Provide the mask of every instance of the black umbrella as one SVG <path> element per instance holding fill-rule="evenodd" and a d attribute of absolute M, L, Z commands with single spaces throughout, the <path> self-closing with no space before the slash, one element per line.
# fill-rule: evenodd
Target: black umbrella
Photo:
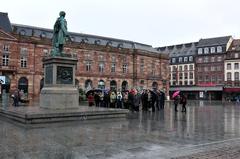
<path fill-rule="evenodd" d="M 92 89 L 86 92 L 86 96 L 88 96 L 91 92 L 92 94 L 92 95 L 96 92 L 103 92 L 103 90 L 101 89 L 96 88 L 98 89 Z"/>

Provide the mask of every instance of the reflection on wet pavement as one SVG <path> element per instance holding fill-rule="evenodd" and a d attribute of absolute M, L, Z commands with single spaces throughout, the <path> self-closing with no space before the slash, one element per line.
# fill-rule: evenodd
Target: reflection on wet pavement
<path fill-rule="evenodd" d="M 37 128 L 31 128 L 19 126 L 13 123 L 1 118 L 0 123 L 0 158 L 3 159 L 15 158 L 20 159 L 43 159 L 48 158 L 55 159 L 76 159 L 121 158 L 168 158 L 186 155 L 208 150 L 215 145 L 226 145 L 235 143 L 237 146 L 240 142 L 240 106 L 233 103 L 207 102 L 192 101 L 188 103 L 186 114 L 181 112 L 174 113 L 173 104 L 167 102 L 165 111 L 149 112 L 131 113 L 126 120 L 101 120 L 85 122 L 73 122 L 42 125 Z"/>

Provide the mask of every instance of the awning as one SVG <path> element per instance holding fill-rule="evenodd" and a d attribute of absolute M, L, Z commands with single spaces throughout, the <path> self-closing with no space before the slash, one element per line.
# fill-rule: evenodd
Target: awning
<path fill-rule="evenodd" d="M 227 93 L 235 92 L 239 92 L 240 94 L 240 88 L 224 88 L 224 92 L 229 92 Z"/>
<path fill-rule="evenodd" d="M 191 87 L 170 87 L 170 91 L 174 91 L 178 90 L 183 91 L 223 91 L 223 87 L 221 86 L 207 87 L 193 86 Z"/>

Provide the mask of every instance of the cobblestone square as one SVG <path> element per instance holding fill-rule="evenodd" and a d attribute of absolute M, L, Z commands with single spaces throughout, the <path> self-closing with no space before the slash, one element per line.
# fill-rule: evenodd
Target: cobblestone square
<path fill-rule="evenodd" d="M 34 128 L 27 127 L 5 119 L 1 117 L 0 124 L 0 159 L 46 159 L 44 158 L 59 159 L 125 159 L 168 158 L 186 159 L 189 158 L 240 158 L 240 106 L 233 103 L 212 102 L 198 101 L 189 101 L 187 107 L 187 114 L 180 112 L 175 113 L 173 105 L 170 101 L 166 103 L 165 111 L 130 113 L 127 119 L 99 120 L 59 123 L 38 125 Z"/>

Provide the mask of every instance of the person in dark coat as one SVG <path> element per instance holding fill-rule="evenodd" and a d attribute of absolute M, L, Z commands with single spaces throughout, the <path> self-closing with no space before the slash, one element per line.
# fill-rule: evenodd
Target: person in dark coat
<path fill-rule="evenodd" d="M 161 95 L 161 94 L 160 90 L 159 92 L 158 90 L 156 93 L 156 106 L 157 110 L 161 110 L 160 109 Z"/>
<path fill-rule="evenodd" d="M 109 107 L 110 97 L 109 92 L 106 92 L 104 95 L 104 107 L 108 107 L 107 108 Z"/>
<path fill-rule="evenodd" d="M 165 93 L 161 91 L 160 92 L 160 109 L 164 109 L 165 105 Z"/>
<path fill-rule="evenodd" d="M 181 111 L 186 113 L 186 109 L 187 99 L 184 94 L 183 96 L 182 94 L 181 99 L 182 109 L 183 110 Z"/>
<path fill-rule="evenodd" d="M 141 99 L 141 96 L 139 92 L 137 92 L 134 97 L 134 110 L 138 112 L 139 111 L 139 107 Z"/>
<path fill-rule="evenodd" d="M 100 97 L 98 93 L 99 92 L 95 92 L 94 94 L 94 98 L 96 107 L 99 107 L 100 101 Z"/>
<path fill-rule="evenodd" d="M 147 111 L 148 109 L 148 97 L 147 90 L 144 90 L 141 96 L 142 102 L 142 109 L 143 111 Z"/>
<path fill-rule="evenodd" d="M 155 105 L 157 98 L 157 96 L 155 92 L 152 92 L 151 95 L 151 104 L 152 112 L 155 112 Z"/>
<path fill-rule="evenodd" d="M 177 108 L 180 101 L 180 96 L 178 94 L 175 98 L 174 96 L 174 100 L 175 112 L 178 112 Z"/>

